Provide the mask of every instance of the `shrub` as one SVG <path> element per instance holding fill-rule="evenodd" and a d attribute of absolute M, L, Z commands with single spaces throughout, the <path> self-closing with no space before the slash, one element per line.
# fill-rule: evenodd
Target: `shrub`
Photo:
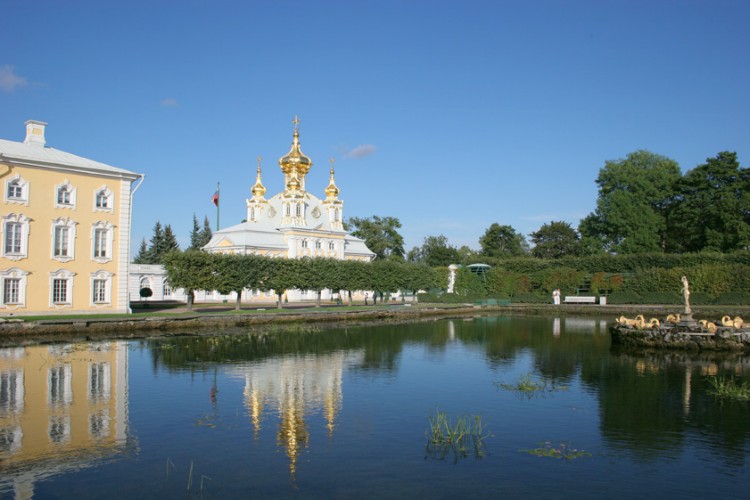
<path fill-rule="evenodd" d="M 513 303 L 551 303 L 551 297 L 546 296 L 542 296 L 538 294 L 530 293 L 521 293 L 513 297 Z"/>
<path fill-rule="evenodd" d="M 746 292 L 729 292 L 723 294 L 716 298 L 717 299 L 713 302 L 717 305 L 750 305 L 750 293 Z"/>
<path fill-rule="evenodd" d="M 634 292 L 626 291 L 617 291 L 619 292 L 614 292 L 607 297 L 608 304 L 637 304 L 641 303 L 641 299 L 640 295 Z"/>
<path fill-rule="evenodd" d="M 642 295 L 640 303 L 645 304 L 679 304 L 683 302 L 682 297 L 678 294 L 674 292 L 647 292 Z"/>
<path fill-rule="evenodd" d="M 713 304 L 715 300 L 714 296 L 708 293 L 699 291 L 697 292 L 691 292 L 690 301 L 691 305 L 706 305 Z"/>
<path fill-rule="evenodd" d="M 141 298 L 148 298 L 152 296 L 153 295 L 153 291 L 148 287 L 143 287 L 145 288 L 141 288 L 139 294 Z"/>

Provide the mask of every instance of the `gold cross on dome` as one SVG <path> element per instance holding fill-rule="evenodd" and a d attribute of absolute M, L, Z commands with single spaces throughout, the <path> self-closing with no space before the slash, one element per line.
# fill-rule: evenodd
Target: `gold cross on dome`
<path fill-rule="evenodd" d="M 292 122 L 295 126 L 295 130 L 297 130 L 298 126 L 298 125 L 300 122 L 300 121 L 297 115 L 295 115 L 294 120 Z"/>

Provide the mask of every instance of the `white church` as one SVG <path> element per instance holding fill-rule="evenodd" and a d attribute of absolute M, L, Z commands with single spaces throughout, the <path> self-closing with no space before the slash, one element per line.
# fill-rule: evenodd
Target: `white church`
<path fill-rule="evenodd" d="M 214 253 L 250 254 L 289 258 L 308 256 L 319 256 L 339 259 L 371 261 L 376 255 L 367 248 L 363 240 L 350 235 L 343 229 L 343 201 L 339 199 L 339 192 L 334 179 L 334 163 L 331 159 L 330 178 L 328 186 L 324 188 L 325 199 L 321 200 L 306 190 L 306 176 L 314 162 L 301 151 L 298 126 L 299 121 L 295 118 L 295 126 L 291 150 L 277 161 L 284 176 L 284 190 L 267 200 L 264 196 L 267 189 L 262 185 L 260 159 L 258 164 L 256 183 L 251 189 L 252 197 L 246 200 L 247 214 L 245 222 L 217 231 L 203 250 Z"/>
<path fill-rule="evenodd" d="M 306 177 L 314 162 L 302 152 L 299 137 L 299 120 L 295 117 L 293 139 L 290 151 L 277 161 L 284 176 L 284 190 L 269 199 L 265 199 L 266 189 L 262 182 L 260 158 L 258 162 L 256 181 L 251 189 L 252 197 L 246 200 L 247 211 L 245 222 L 216 231 L 207 245 L 203 249 L 208 252 L 247 255 L 261 255 L 280 258 L 323 257 L 345 260 L 371 261 L 376 255 L 365 245 L 363 240 L 347 233 L 343 226 L 343 201 L 339 197 L 339 190 L 335 183 L 334 163 L 331 159 L 329 184 L 324 189 L 325 198 L 321 199 L 306 190 Z M 171 289 L 165 279 L 163 266 L 131 264 L 129 292 L 131 301 L 135 302 L 141 300 L 139 292 L 143 288 L 149 287 L 154 295 L 148 300 L 185 300 L 184 291 Z M 210 302 L 235 301 L 235 293 L 225 296 L 214 291 L 196 292 L 195 300 L 199 302 Z M 243 294 L 243 300 L 272 301 L 275 293 L 246 290 Z M 287 291 L 287 300 L 292 301 L 315 300 L 315 292 L 295 291 Z M 332 291 L 323 292 L 323 300 L 330 298 Z"/>

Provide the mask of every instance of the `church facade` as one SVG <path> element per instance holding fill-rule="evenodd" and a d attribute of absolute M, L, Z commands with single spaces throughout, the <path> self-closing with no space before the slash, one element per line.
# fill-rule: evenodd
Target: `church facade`
<path fill-rule="evenodd" d="M 251 189 L 252 196 L 246 200 L 247 212 L 245 222 L 216 231 L 204 250 L 214 253 L 249 254 L 285 258 L 318 257 L 352 260 L 371 261 L 376 255 L 367 248 L 364 241 L 347 233 L 343 225 L 344 202 L 339 197 L 339 190 L 335 183 L 334 163 L 331 159 L 329 184 L 324 189 L 325 198 L 319 198 L 307 190 L 306 177 L 314 162 L 301 151 L 298 124 L 296 117 L 292 144 L 288 153 L 279 159 L 278 163 L 284 176 L 284 190 L 266 200 L 266 189 L 262 182 L 260 158 L 258 164 L 255 183 Z"/>

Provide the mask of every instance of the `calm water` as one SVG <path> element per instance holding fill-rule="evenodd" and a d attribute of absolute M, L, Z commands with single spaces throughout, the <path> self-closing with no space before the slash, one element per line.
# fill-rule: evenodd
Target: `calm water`
<path fill-rule="evenodd" d="M 0 351 L 0 496 L 26 498 L 144 498 L 319 497 L 323 498 L 588 497 L 746 497 L 750 483 L 750 404 L 718 401 L 708 394 L 707 376 L 728 375 L 750 380 L 750 356 L 692 356 L 682 353 L 612 353 L 604 319 L 578 318 L 483 317 L 422 323 L 324 330 L 314 327 L 254 336 L 232 331 L 213 336 L 28 347 Z M 485 456 L 476 457 L 471 446 L 466 456 L 426 451 L 428 418 L 439 411 L 453 418 L 478 415 L 492 435 L 485 439 Z M 531 395 L 503 388 L 528 376 L 549 389 Z M 565 447 L 586 452 L 568 460 L 529 453 Z"/>

